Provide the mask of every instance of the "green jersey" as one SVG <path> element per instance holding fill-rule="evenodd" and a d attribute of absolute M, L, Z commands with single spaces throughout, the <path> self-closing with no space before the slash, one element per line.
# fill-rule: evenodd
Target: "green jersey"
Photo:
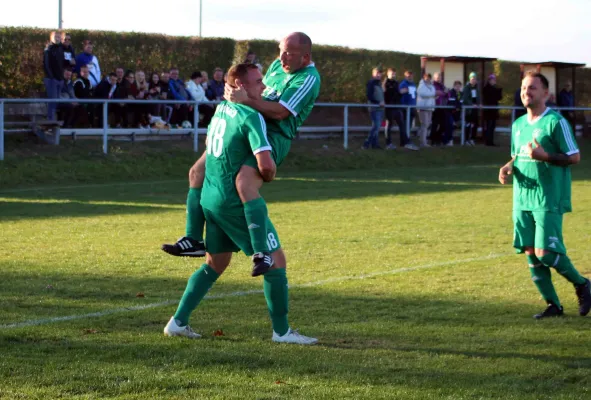
<path fill-rule="evenodd" d="M 320 76 L 314 64 L 313 63 L 294 72 L 289 74 L 283 71 L 281 62 L 278 58 L 270 66 L 264 78 L 264 83 L 267 87 L 263 93 L 263 98 L 268 101 L 278 102 L 290 111 L 291 115 L 283 120 L 268 120 L 268 127 L 270 132 L 276 132 L 281 134 L 289 139 L 295 138 L 298 129 L 308 117 L 319 94 L 320 88 Z"/>
<path fill-rule="evenodd" d="M 202 207 L 214 212 L 230 215 L 244 215 L 242 203 L 235 187 L 235 180 L 238 173 L 245 161 L 250 155 L 272 150 L 267 138 L 265 121 L 260 113 L 247 106 L 224 101 L 219 104 L 208 128 L 207 137 L 206 171 L 201 200 Z"/>
<path fill-rule="evenodd" d="M 556 166 L 549 163 L 531 159 L 526 152 L 526 145 L 536 139 L 547 153 L 560 153 L 571 155 L 579 152 L 570 124 L 558 113 L 548 108 L 541 116 L 532 122 L 529 121 L 527 115 L 522 116 L 513 123 L 512 130 L 511 155 L 515 158 L 513 170 L 514 171 L 513 200 L 514 210 L 529 211 L 543 211 L 563 214 L 572 211 L 571 200 L 571 172 L 569 167 Z"/>

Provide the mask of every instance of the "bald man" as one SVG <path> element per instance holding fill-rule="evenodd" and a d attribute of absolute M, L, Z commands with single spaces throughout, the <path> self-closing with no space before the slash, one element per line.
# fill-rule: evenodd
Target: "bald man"
<path fill-rule="evenodd" d="M 270 66 L 263 80 L 266 87 L 261 100 L 249 98 L 243 88 L 226 86 L 224 97 L 229 101 L 246 105 L 258 111 L 264 118 L 273 159 L 278 167 L 286 157 L 299 128 L 309 115 L 320 92 L 320 77 L 311 56 L 312 40 L 303 32 L 294 32 L 282 39 L 279 46 L 279 57 Z M 252 276 L 264 275 L 275 263 L 270 254 L 272 247 L 266 235 L 267 207 L 259 192 L 264 181 L 257 168 L 256 158 L 252 155 L 246 159 L 236 178 L 236 189 L 243 203 L 245 216 L 248 223 L 252 246 L 254 251 Z M 200 257 L 205 255 L 205 244 L 203 238 L 203 231 L 205 220 L 201 206 L 201 194 L 205 173 L 205 152 L 189 171 L 190 188 L 187 200 L 187 215 L 186 234 L 174 244 L 164 244 L 162 250 L 174 256 Z M 222 136 L 224 132 L 217 132 L 217 136 Z"/>

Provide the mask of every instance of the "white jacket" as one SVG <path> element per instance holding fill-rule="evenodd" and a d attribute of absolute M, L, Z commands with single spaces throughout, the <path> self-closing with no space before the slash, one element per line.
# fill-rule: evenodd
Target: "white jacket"
<path fill-rule="evenodd" d="M 190 80 L 186 82 L 186 88 L 187 90 L 190 94 L 193 99 L 193 100 L 200 101 L 210 101 L 205 97 L 205 92 L 202 86 L 200 85 L 195 84 L 194 80 Z"/>
<path fill-rule="evenodd" d="M 421 80 L 418 87 L 417 94 L 417 110 L 432 111 L 434 110 L 433 106 L 435 106 L 436 91 L 435 87 L 432 83 L 428 84 L 423 80 Z"/>

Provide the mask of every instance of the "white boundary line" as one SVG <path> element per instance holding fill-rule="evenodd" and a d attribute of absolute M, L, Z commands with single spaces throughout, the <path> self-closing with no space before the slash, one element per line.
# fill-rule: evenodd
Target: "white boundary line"
<path fill-rule="evenodd" d="M 441 262 L 395 269 L 391 270 L 375 272 L 361 275 L 338 277 L 295 285 L 290 285 L 290 289 L 312 287 L 341 282 L 357 280 L 362 280 L 379 276 L 390 275 L 424 269 L 428 269 L 466 263 L 496 259 L 510 254 L 491 254 L 487 256 Z M 91 313 L 66 316 L 34 320 L 20 322 L 0 325 L 0 330 L 6 329 L 19 328 L 42 325 L 59 322 L 91 318 L 96 318 L 114 314 L 136 311 L 171 305 L 178 304 L 178 301 L 168 300 L 166 301 L 137 306 L 125 307 Z M 251 290 L 247 291 L 239 291 L 206 296 L 205 299 L 219 299 L 244 296 L 263 293 L 263 290 Z"/>
<path fill-rule="evenodd" d="M 109 182 L 111 183 L 84 184 L 61 186 L 46 186 L 27 188 L 19 188 L 0 190 L 0 195 L 13 193 L 38 192 L 61 190 L 95 188 L 120 186 L 166 184 L 171 183 L 186 182 L 188 183 L 187 179 L 174 179 L 172 180 L 144 181 Z M 464 166 L 456 165 L 437 167 L 411 167 L 411 169 L 424 170 L 432 169 L 434 168 L 448 170 L 452 169 L 483 168 L 497 167 L 495 165 L 489 164 L 487 165 L 480 165 Z M 284 176 L 276 178 L 279 180 L 284 179 L 314 179 L 304 174 L 302 177 Z M 317 180 L 326 180 L 321 178 L 320 178 Z M 360 181 L 364 181 L 362 178 Z"/>

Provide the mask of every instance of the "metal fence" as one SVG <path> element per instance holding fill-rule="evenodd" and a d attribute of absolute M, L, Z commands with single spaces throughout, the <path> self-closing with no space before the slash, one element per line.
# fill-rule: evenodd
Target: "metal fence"
<path fill-rule="evenodd" d="M 108 144 L 109 136 L 128 135 L 152 135 L 156 134 L 165 136 L 182 135 L 192 135 L 194 152 L 198 152 L 198 136 L 207 132 L 207 128 L 198 128 L 199 115 L 198 106 L 204 104 L 214 105 L 220 103 L 216 101 L 205 102 L 165 100 L 95 99 L 76 99 L 75 103 L 90 104 L 102 104 L 102 128 L 88 128 L 62 129 L 57 133 L 56 142 L 59 143 L 59 137 L 73 134 L 81 136 L 97 136 L 102 137 L 102 145 L 103 153 L 108 153 Z M 120 129 L 108 127 L 108 104 L 164 104 L 168 105 L 183 104 L 193 106 L 194 126 L 189 129 L 173 129 L 165 133 L 151 129 L 130 128 Z M 369 126 L 357 126 L 353 127 L 349 125 L 349 110 L 355 108 L 380 108 L 378 105 L 354 103 L 316 103 L 315 107 L 343 108 L 343 125 L 322 127 L 316 126 L 303 126 L 299 128 L 299 132 L 309 133 L 330 132 L 343 133 L 343 148 L 348 149 L 350 131 L 369 131 Z M 5 140 L 4 117 L 4 108 L 5 104 L 68 103 L 73 103 L 72 99 L 6 99 L 0 99 L 0 160 L 4 160 L 4 144 Z M 511 121 L 515 120 L 515 111 L 523 108 L 508 106 L 461 106 L 460 144 L 465 144 L 466 110 L 476 109 L 483 110 L 491 109 L 502 110 L 512 110 Z M 405 115 L 406 131 L 409 135 L 411 131 L 411 110 L 418 106 L 394 105 L 386 105 L 385 109 L 400 109 Z M 591 107 L 581 107 L 569 108 L 551 107 L 556 110 L 581 111 L 591 111 Z M 429 108 L 454 109 L 454 106 L 434 106 Z"/>

